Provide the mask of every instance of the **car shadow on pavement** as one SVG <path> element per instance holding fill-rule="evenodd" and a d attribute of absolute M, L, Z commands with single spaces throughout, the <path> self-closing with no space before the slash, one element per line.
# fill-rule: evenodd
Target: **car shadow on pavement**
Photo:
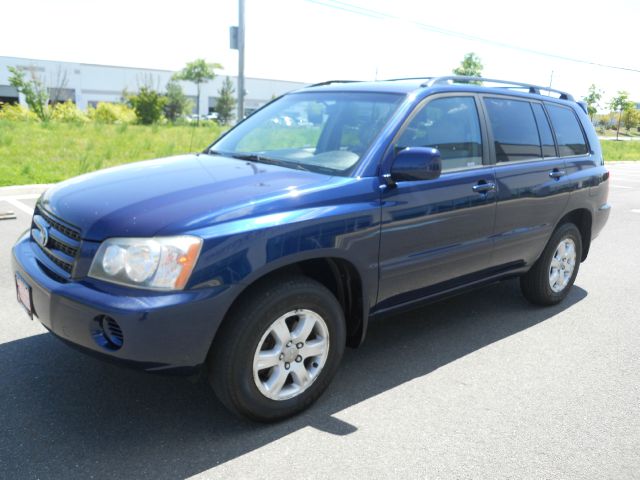
<path fill-rule="evenodd" d="M 532 307 L 520 296 L 517 281 L 511 280 L 487 287 L 404 314 L 372 321 L 365 344 L 357 350 L 348 349 L 337 377 L 321 399 L 307 411 L 289 420 L 273 425 L 256 424 L 236 418 L 223 408 L 205 382 L 192 383 L 183 378 L 147 374 L 125 369 L 90 358 L 69 348 L 50 335 L 42 334 L 0 345 L 0 478 L 151 478 L 155 479 L 184 478 L 204 471 L 268 444 L 304 427 L 310 426 L 336 435 L 348 435 L 357 428 L 336 418 L 333 414 L 411 380 L 425 375 L 468 354 L 551 318 L 585 298 L 588 292 L 575 286 L 562 304 L 546 308 Z"/>

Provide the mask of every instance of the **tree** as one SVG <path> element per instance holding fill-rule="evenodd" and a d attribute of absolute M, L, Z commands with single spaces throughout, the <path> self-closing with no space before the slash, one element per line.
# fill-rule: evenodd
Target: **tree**
<path fill-rule="evenodd" d="M 229 77 L 227 76 L 220 89 L 218 92 L 218 98 L 216 102 L 215 109 L 218 115 L 218 122 L 223 125 L 227 125 L 233 118 L 234 114 L 233 114 L 236 104 L 236 100 L 234 95 L 235 91 L 233 84 Z"/>
<path fill-rule="evenodd" d="M 221 65 L 217 63 L 208 63 L 203 59 L 197 59 L 192 62 L 190 62 L 179 72 L 175 74 L 173 78 L 176 80 L 180 80 L 189 81 L 196 84 L 197 90 L 197 104 L 198 122 L 200 117 L 200 99 L 201 89 L 200 85 L 214 79 L 216 69 L 222 69 Z"/>
<path fill-rule="evenodd" d="M 166 97 L 167 101 L 164 108 L 165 115 L 167 119 L 173 122 L 177 120 L 182 115 L 191 110 L 192 106 L 192 102 L 187 97 L 184 93 L 181 86 L 176 81 L 172 80 L 166 84 Z"/>
<path fill-rule="evenodd" d="M 483 65 L 479 56 L 478 56 L 473 52 L 466 53 L 458 68 L 453 69 L 453 73 L 456 75 L 480 77 L 482 75 Z M 471 83 L 477 83 L 476 81 Z"/>
<path fill-rule="evenodd" d="M 150 124 L 157 123 L 163 116 L 163 112 L 167 101 L 166 97 L 148 87 L 142 86 L 137 95 L 131 95 L 128 97 L 128 101 L 134 110 L 139 121 L 143 124 Z"/>
<path fill-rule="evenodd" d="M 587 105 L 587 112 L 589 115 L 591 121 L 593 121 L 593 118 L 596 113 L 599 106 L 599 102 L 602 97 L 603 91 L 596 88 L 595 84 L 593 84 L 589 87 L 588 94 L 583 99 Z"/>
<path fill-rule="evenodd" d="M 616 135 L 616 140 L 619 140 L 619 133 L 622 116 L 625 112 L 631 109 L 635 108 L 635 103 L 628 100 L 629 96 L 628 92 L 624 91 L 618 91 L 618 95 L 615 97 L 613 97 L 609 105 L 612 112 L 618 112 L 617 128 Z"/>
<path fill-rule="evenodd" d="M 640 125 L 640 110 L 636 109 L 634 104 L 633 108 L 628 109 L 624 112 L 622 117 L 622 121 L 628 133 L 632 129 Z"/>
<path fill-rule="evenodd" d="M 31 79 L 27 81 L 25 71 L 15 67 L 8 67 L 10 74 L 9 81 L 10 85 L 17 89 L 19 93 L 24 94 L 29 109 L 42 121 L 48 121 L 50 117 L 50 112 L 48 106 L 48 102 L 49 98 L 47 89 L 37 76 L 35 71 L 31 70 Z"/>

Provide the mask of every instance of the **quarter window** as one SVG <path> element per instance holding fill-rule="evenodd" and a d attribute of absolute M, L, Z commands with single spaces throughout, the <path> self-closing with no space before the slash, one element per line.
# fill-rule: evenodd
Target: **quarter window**
<path fill-rule="evenodd" d="M 568 108 L 555 105 L 547 104 L 547 108 L 555 131 L 558 144 L 558 148 L 560 156 L 565 156 L 584 155 L 588 153 L 588 149 L 586 143 L 582 130 L 574 113 Z"/>
<path fill-rule="evenodd" d="M 493 134 L 497 163 L 540 158 L 542 155 L 542 151 L 536 123 L 530 102 L 507 99 L 486 98 L 485 103 Z"/>
<path fill-rule="evenodd" d="M 464 97 L 448 97 L 435 99 L 426 104 L 409 123 L 397 143 L 396 148 L 415 147 L 431 147 L 436 148 L 440 151 L 443 171 L 476 167 L 482 165 L 482 144 L 478 113 L 474 98 L 466 96 Z"/>

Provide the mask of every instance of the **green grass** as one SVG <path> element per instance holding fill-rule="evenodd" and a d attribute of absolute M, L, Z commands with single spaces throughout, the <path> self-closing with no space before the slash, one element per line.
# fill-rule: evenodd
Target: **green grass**
<path fill-rule="evenodd" d="M 202 150 L 221 134 L 223 128 L 215 124 L 199 127 L 181 126 L 109 125 L 93 123 L 75 124 L 51 122 L 47 124 L 0 120 L 0 186 L 39 183 L 54 183 L 87 172 L 120 164 Z"/>
<path fill-rule="evenodd" d="M 606 140 L 602 140 L 601 143 L 605 161 L 627 160 L 628 161 L 640 161 L 640 140 L 628 140 L 624 141 Z"/>
<path fill-rule="evenodd" d="M 176 126 L 109 125 L 92 123 L 76 124 L 51 122 L 47 124 L 0 120 L 0 186 L 39 183 L 54 183 L 84 173 L 120 164 L 202 150 L 221 134 L 222 128 L 215 124 L 200 127 Z M 603 140 L 602 145 L 605 161 L 626 160 L 640 161 L 640 141 L 623 141 Z"/>

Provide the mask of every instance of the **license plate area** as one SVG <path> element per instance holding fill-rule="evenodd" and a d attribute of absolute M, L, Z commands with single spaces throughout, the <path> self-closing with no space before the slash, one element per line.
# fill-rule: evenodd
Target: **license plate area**
<path fill-rule="evenodd" d="M 23 278 L 17 273 L 15 277 L 16 287 L 17 299 L 19 303 L 23 306 L 30 318 L 33 319 L 32 289 Z"/>

